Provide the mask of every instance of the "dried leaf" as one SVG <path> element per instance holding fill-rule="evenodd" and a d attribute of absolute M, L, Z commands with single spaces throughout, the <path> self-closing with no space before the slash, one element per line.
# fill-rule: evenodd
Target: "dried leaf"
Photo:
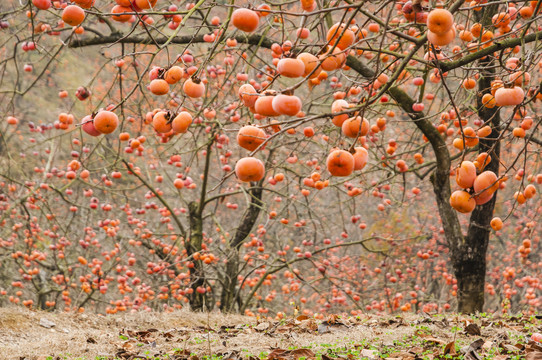
<path fill-rule="evenodd" d="M 330 330 L 328 326 L 326 324 L 322 323 L 320 324 L 319 324 L 317 329 L 318 333 L 322 334 L 325 333 L 330 332 Z"/>
<path fill-rule="evenodd" d="M 502 344 L 499 344 L 500 348 L 504 350 L 505 353 L 512 353 L 514 354 L 519 353 L 520 349 L 512 345 L 504 343 L 500 343 Z"/>
<path fill-rule="evenodd" d="M 480 336 L 481 335 L 481 331 L 479 326 L 473 322 L 465 327 L 465 332 L 470 335 L 476 336 Z"/>
<path fill-rule="evenodd" d="M 533 341 L 529 341 L 525 348 L 525 352 L 527 353 L 532 352 L 542 352 L 542 344 Z"/>
<path fill-rule="evenodd" d="M 254 327 L 255 330 L 260 331 L 264 331 L 270 328 L 270 323 L 268 322 L 263 322 Z"/>
<path fill-rule="evenodd" d="M 443 345 L 447 343 L 443 340 L 437 338 L 431 337 L 427 337 L 429 338 L 425 338 L 425 341 L 433 343 L 440 345 Z"/>
<path fill-rule="evenodd" d="M 465 355 L 464 360 L 482 360 L 482 357 L 475 351 L 470 351 Z"/>
<path fill-rule="evenodd" d="M 314 358 L 315 356 L 314 352 L 309 349 L 283 350 L 285 349 L 275 349 L 268 355 L 267 360 L 296 360 L 303 357 L 307 359 Z"/>
<path fill-rule="evenodd" d="M 136 346 L 136 342 L 132 340 L 128 340 L 121 344 L 121 348 L 125 350 L 126 351 L 132 351 Z"/>
<path fill-rule="evenodd" d="M 240 356 L 240 352 L 236 350 L 232 350 L 225 353 L 219 354 L 223 360 L 241 360 L 242 358 L 242 356 Z"/>
<path fill-rule="evenodd" d="M 478 353 L 477 351 L 480 350 L 485 342 L 483 339 L 478 339 L 472 343 L 467 347 L 461 349 L 461 351 L 465 353 L 464 360 L 481 360 L 482 358 Z"/>
<path fill-rule="evenodd" d="M 528 353 L 525 358 L 527 360 L 542 360 L 542 352 L 530 352 L 532 353 Z"/>
<path fill-rule="evenodd" d="M 115 358 L 126 360 L 130 360 L 134 358 L 135 354 L 132 353 L 122 349 L 123 350 L 120 350 L 115 354 Z"/>
<path fill-rule="evenodd" d="M 455 341 L 451 341 L 453 342 L 448 343 L 445 348 L 444 351 L 444 355 L 449 355 L 453 356 L 457 355 L 457 353 L 455 347 Z"/>
<path fill-rule="evenodd" d="M 297 349 L 291 351 L 291 355 L 295 358 L 293 359 L 299 359 L 300 357 L 311 358 L 315 357 L 315 353 L 312 350 L 308 349 Z"/>

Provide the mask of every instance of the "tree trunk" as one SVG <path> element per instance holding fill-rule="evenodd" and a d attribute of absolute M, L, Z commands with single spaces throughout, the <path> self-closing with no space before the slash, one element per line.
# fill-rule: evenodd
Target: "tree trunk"
<path fill-rule="evenodd" d="M 188 257 L 192 256 L 201 249 L 203 238 L 203 220 L 199 209 L 199 205 L 196 201 L 189 203 L 190 233 L 189 238 L 185 241 L 186 245 L 185 245 Z M 205 275 L 203 271 L 203 267 L 201 261 L 192 259 L 193 267 L 189 268 L 191 283 L 192 294 L 189 297 L 189 302 L 191 310 L 196 311 L 204 311 L 205 295 L 198 292 L 196 288 L 205 286 Z"/>
<path fill-rule="evenodd" d="M 496 191 L 493 198 L 485 204 L 476 207 L 470 218 L 468 231 L 464 240 L 452 255 L 452 260 L 455 274 L 458 284 L 458 312 L 467 313 L 482 312 L 484 308 L 484 299 L 486 268 L 486 256 L 490 233 L 490 222 L 492 218 L 497 196 Z M 489 57 L 479 60 L 478 65 L 481 70 L 478 85 L 479 91 L 477 101 L 478 114 L 483 123 L 491 126 L 493 132 L 485 139 L 479 139 L 479 153 L 486 152 L 491 156 L 491 161 L 483 170 L 493 171 L 498 177 L 499 172 L 500 141 L 496 140 L 499 134 L 500 118 L 498 106 L 492 109 L 484 107 L 480 98 L 486 93 L 490 93 L 491 83 L 495 78 L 494 60 Z M 491 25 L 491 18 L 497 12 L 498 7 L 494 5 L 485 8 L 476 14 L 478 21 L 485 27 Z"/>
<path fill-rule="evenodd" d="M 225 312 L 233 312 L 236 301 L 237 279 L 239 268 L 239 251 L 242 244 L 249 234 L 258 218 L 263 203 L 261 199 L 263 190 L 261 182 L 249 190 L 250 199 L 250 203 L 244 214 L 235 234 L 229 244 L 230 252 L 228 256 L 228 260 L 225 271 L 223 289 L 221 296 L 220 309 Z"/>
<path fill-rule="evenodd" d="M 453 258 L 453 265 L 458 287 L 457 293 L 458 303 L 458 312 L 470 314 L 483 311 L 484 299 L 485 274 L 486 270 L 485 249 L 487 246 L 487 241 L 485 246 L 478 246 L 468 247 L 468 243 L 460 248 L 458 252 Z M 481 238 L 480 244 L 485 241 Z"/>

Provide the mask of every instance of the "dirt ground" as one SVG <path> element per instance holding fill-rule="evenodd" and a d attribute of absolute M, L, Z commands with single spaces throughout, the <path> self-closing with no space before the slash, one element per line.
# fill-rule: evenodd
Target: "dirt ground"
<path fill-rule="evenodd" d="M 89 314 L 46 313 L 17 308 L 0 308 L 0 359 L 54 360 L 59 359 L 185 359 L 196 360 L 200 358 L 231 359 L 291 359 L 308 358 L 329 359 L 340 358 L 347 359 L 364 358 L 413 359 L 459 358 L 470 359 L 542 359 L 542 344 L 528 343 L 532 332 L 542 332 L 542 319 L 535 317 L 490 318 L 449 315 L 424 315 L 384 316 L 370 315 L 353 318 L 330 317 L 324 322 L 305 317 L 289 318 L 279 322 L 234 315 L 192 313 L 184 310 L 172 313 L 142 313 L 104 316 Z"/>

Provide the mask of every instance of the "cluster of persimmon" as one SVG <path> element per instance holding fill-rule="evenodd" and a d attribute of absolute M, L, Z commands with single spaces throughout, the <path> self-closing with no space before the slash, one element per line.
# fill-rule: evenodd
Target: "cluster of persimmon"
<path fill-rule="evenodd" d="M 157 67 L 153 68 L 149 73 L 150 83 L 148 88 L 154 95 L 165 95 L 169 93 L 170 89 L 170 85 L 174 85 L 184 78 L 187 78 L 182 87 L 184 95 L 194 99 L 201 98 L 205 93 L 205 85 L 203 81 L 194 76 L 189 78 L 187 77 L 192 75 L 197 71 L 197 67 L 193 66 L 189 67 L 186 71 L 182 68 L 178 66 L 172 66 L 167 70 Z"/>
<path fill-rule="evenodd" d="M 275 72 L 279 75 L 288 78 L 302 78 L 312 84 L 314 79 L 320 80 L 327 77 L 327 71 L 333 71 L 343 66 L 346 59 L 344 50 L 351 46 L 359 37 L 364 37 L 366 33 L 357 30 L 357 34 L 343 24 L 338 23 L 329 29 L 326 37 L 329 50 L 318 56 L 305 52 L 295 55 L 291 52 L 292 42 L 286 41 L 282 46 L 274 43 L 271 47 L 275 69 L 268 67 L 268 72 Z M 252 84 L 243 84 L 238 91 L 241 100 L 256 116 L 265 117 L 273 117 L 282 115 L 303 117 L 301 100 L 289 90 L 285 91 L 281 94 L 268 90 L 258 93 Z M 368 156 L 367 150 L 362 147 L 357 147 L 351 151 L 335 149 L 329 154 L 326 164 L 331 176 L 348 176 L 355 170 L 361 170 L 367 162 Z M 332 113 L 339 113 L 333 117 L 333 123 L 340 128 L 345 136 L 356 139 L 365 136 L 369 131 L 369 122 L 360 116 L 350 117 L 347 113 L 350 106 L 346 101 L 341 99 L 334 102 L 332 106 Z M 245 126 L 239 131 L 238 142 L 240 146 L 250 151 L 254 151 L 260 148 L 266 141 L 266 135 L 264 131 L 254 126 Z M 257 28 L 261 11 L 257 12 L 249 9 L 238 9 L 233 12 L 232 23 L 238 29 L 245 32 L 252 32 Z M 311 179 L 318 190 L 326 186 L 326 182 Z M 309 5 L 302 3 L 304 9 L 314 8 L 316 4 L 312 1 L 308 1 Z M 315 132 L 306 128 L 304 132 L 306 136 L 312 136 Z M 377 79 L 386 82 L 388 78 L 383 75 Z M 311 181 L 305 181 L 306 185 L 310 186 Z M 242 159 L 241 165 L 247 161 Z M 251 160 L 255 165 L 258 162 Z"/>
<path fill-rule="evenodd" d="M 503 188 L 507 177 L 498 178 L 494 172 L 490 171 L 483 171 L 484 167 L 491 161 L 491 157 L 486 153 L 480 153 L 475 162 L 463 161 L 458 169 L 456 169 L 456 184 L 464 190 L 458 190 L 453 193 L 450 198 L 450 203 L 453 208 L 462 213 L 470 213 L 478 205 L 482 205 L 491 200 L 494 194 L 499 188 Z M 525 188 L 523 192 L 516 192 L 514 196 L 515 200 L 520 204 L 524 203 L 529 199 L 533 198 L 536 193 L 536 188 L 533 184 L 529 184 Z M 496 231 L 502 229 L 503 224 L 500 218 L 494 218 L 491 222 L 491 226 Z"/>
<path fill-rule="evenodd" d="M 475 162 L 463 161 L 458 169 L 456 169 L 456 184 L 464 190 L 458 190 L 453 193 L 450 198 L 450 203 L 453 208 L 462 213 L 469 213 L 473 211 L 476 206 L 484 204 L 491 200 L 494 194 L 499 188 L 502 179 L 498 179 L 497 175 L 491 171 L 483 171 L 484 167 L 491 161 L 491 157 L 486 153 L 481 153 L 477 158 Z"/>

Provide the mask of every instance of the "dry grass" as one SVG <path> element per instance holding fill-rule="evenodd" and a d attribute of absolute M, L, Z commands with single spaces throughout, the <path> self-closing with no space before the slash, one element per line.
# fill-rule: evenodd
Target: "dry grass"
<path fill-rule="evenodd" d="M 100 356 L 111 359 L 123 348 L 139 354 L 172 354 L 175 349 L 185 349 L 200 356 L 238 351 L 245 355 L 258 355 L 276 348 L 309 347 L 316 352 L 331 346 L 336 348 L 365 346 L 369 344 L 377 346 L 397 346 L 397 351 L 406 351 L 408 347 L 416 346 L 420 338 L 440 340 L 438 351 L 442 351 L 443 346 L 457 336 L 458 344 L 464 346 L 480 337 L 466 335 L 453 329 L 457 317 L 448 317 L 448 321 L 413 315 L 405 318 L 380 318 L 375 316 L 349 321 L 346 326 L 328 327 L 332 331 L 321 334 L 314 330 L 317 325 L 313 320 L 298 322 L 289 326 L 272 323 L 269 331 L 262 331 L 266 324 L 254 328 L 257 324 L 256 319 L 236 315 L 202 314 L 180 311 L 168 314 L 160 313 L 142 313 L 107 316 L 84 314 L 47 313 L 30 311 L 20 308 L 0 308 L 0 359 L 18 359 L 43 360 L 50 356 L 54 359 L 78 359 L 93 360 Z M 522 339 L 528 332 L 530 327 L 541 327 L 540 319 L 537 324 L 511 326 L 506 324 L 497 326 L 497 321 L 477 321 L 482 327 L 482 339 L 487 340 L 494 338 Z M 43 316 L 57 325 L 51 329 L 46 329 L 38 324 Z M 157 328 L 144 339 L 125 330 L 143 331 Z M 456 324 L 462 330 L 468 317 Z M 405 342 L 406 346 L 394 345 L 394 341 Z M 225 327 L 235 330 L 226 332 Z M 122 332 L 129 336 L 121 337 Z M 209 332 L 209 327 L 215 331 Z"/>

